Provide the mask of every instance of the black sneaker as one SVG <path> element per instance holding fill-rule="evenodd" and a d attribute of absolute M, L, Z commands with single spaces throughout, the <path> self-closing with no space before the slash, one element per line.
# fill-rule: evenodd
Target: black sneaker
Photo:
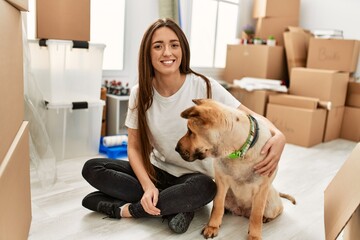
<path fill-rule="evenodd" d="M 111 218 L 115 218 L 119 219 L 121 218 L 120 213 L 120 207 L 126 203 L 126 202 L 116 199 L 113 198 L 99 191 L 96 191 L 85 196 L 82 202 L 82 206 L 93 211 L 99 212 L 104 214 Z"/>
<path fill-rule="evenodd" d="M 194 212 L 183 212 L 175 215 L 172 215 L 168 217 L 168 225 L 171 230 L 176 233 L 180 234 L 186 232 L 191 222 L 194 217 Z"/>

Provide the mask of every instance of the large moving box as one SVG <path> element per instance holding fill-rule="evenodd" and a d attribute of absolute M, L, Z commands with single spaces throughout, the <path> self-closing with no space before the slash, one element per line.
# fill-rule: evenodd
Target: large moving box
<path fill-rule="evenodd" d="M 343 106 L 338 106 L 340 107 L 336 107 L 327 110 L 327 115 L 325 129 L 323 142 L 327 142 L 336 139 L 340 137 L 341 130 L 343 117 L 345 107 Z"/>
<path fill-rule="evenodd" d="M 289 78 L 291 73 L 292 68 L 297 67 L 306 67 L 306 65 L 308 50 L 309 41 L 312 36 L 311 32 L 307 30 L 297 27 L 289 26 L 287 30 L 283 34 L 284 40 L 284 44 L 286 55 Z"/>
<path fill-rule="evenodd" d="M 226 66 L 224 72 L 224 80 L 230 83 L 233 83 L 233 80 L 238 79 L 238 80 L 244 77 L 252 77 L 270 79 L 283 80 L 286 75 L 285 68 L 285 55 L 284 48 L 280 46 L 252 45 L 228 45 L 227 47 Z"/>
<path fill-rule="evenodd" d="M 67 40 L 90 41 L 90 0 L 75 0 L 77 1 L 69 0 L 36 0 L 36 11 L 37 15 L 36 20 L 36 37 L 40 39 L 56 39 Z"/>
<path fill-rule="evenodd" d="M 28 0 L 4 0 L 8 2 L 16 8 L 21 11 L 28 11 Z"/>
<path fill-rule="evenodd" d="M 350 155 L 325 190 L 324 195 L 324 214 L 325 232 L 326 240 L 335 240 L 344 228 L 346 226 L 344 237 L 344 240 L 353 240 L 360 239 L 359 223 L 360 185 L 358 184 L 360 181 L 360 143 L 358 143 Z"/>
<path fill-rule="evenodd" d="M 357 142 L 360 141 L 360 108 L 358 108 L 350 107 L 346 106 L 344 112 L 340 136 L 341 138 Z"/>
<path fill-rule="evenodd" d="M 0 163 L 2 162 L 5 155 L 20 127 L 24 118 L 24 107 L 23 98 L 24 94 L 23 71 L 23 55 L 22 32 L 21 10 L 27 8 L 27 1 L 0 1 L 0 67 L 0 95 L 2 99 L 0 102 L 0 138 L 1 142 L 0 147 Z M 15 8 L 14 6 L 19 6 L 19 8 Z"/>
<path fill-rule="evenodd" d="M 30 182 L 30 165 L 29 142 L 28 122 L 23 122 L 12 143 L 2 163 L 0 163 L 0 234 L 0 240 L 21 240 L 28 239 L 28 237 L 31 221 L 31 205 Z"/>
<path fill-rule="evenodd" d="M 360 82 L 349 82 L 348 84 L 347 95 L 345 105 L 347 106 L 356 107 L 360 108 Z"/>
<path fill-rule="evenodd" d="M 273 36 L 276 40 L 277 41 L 277 45 L 282 46 L 284 46 L 284 43 L 283 34 L 289 26 L 298 26 L 299 24 L 299 20 L 298 18 L 290 17 L 267 17 L 265 18 L 259 18 L 257 21 L 256 27 L 255 36 L 256 37 L 264 39 L 268 39 L 269 36 Z"/>
<path fill-rule="evenodd" d="M 307 68 L 315 68 L 322 69 L 335 70 L 349 72 L 354 72 L 356 71 L 358 59 L 359 57 L 360 41 L 356 40 L 334 39 L 329 39 L 311 38 L 310 40 L 308 53 L 307 64 Z"/>
<path fill-rule="evenodd" d="M 238 99 L 241 103 L 242 104 L 253 111 L 263 116 L 267 115 L 266 114 L 266 108 L 268 101 L 269 95 L 278 94 L 278 92 L 266 90 L 260 90 L 248 91 L 242 88 L 235 86 L 231 86 L 228 90 L 234 97 Z"/>
<path fill-rule="evenodd" d="M 269 102 L 267 109 L 266 117 L 284 134 L 287 140 L 287 143 L 308 147 L 321 143 L 323 140 L 324 128 L 325 130 L 326 113 L 325 109 L 318 108 L 319 103 L 319 99 L 283 94 L 269 96 Z"/>
<path fill-rule="evenodd" d="M 349 78 L 349 73 L 336 71 L 337 70 L 327 70 L 304 68 L 293 68 L 291 74 L 289 92 L 291 94 L 310 97 L 318 98 L 322 101 L 330 101 L 333 107 L 344 106 L 345 102 Z"/>
<path fill-rule="evenodd" d="M 272 17 L 288 17 L 299 18 L 300 6 L 300 0 L 254 0 L 253 11 L 253 18 Z"/>
<path fill-rule="evenodd" d="M 351 240 L 359 238 L 360 234 L 360 227 L 359 229 L 360 223 L 360 207 L 358 207 L 351 217 L 344 229 L 344 234 L 343 239 L 346 240 Z"/>

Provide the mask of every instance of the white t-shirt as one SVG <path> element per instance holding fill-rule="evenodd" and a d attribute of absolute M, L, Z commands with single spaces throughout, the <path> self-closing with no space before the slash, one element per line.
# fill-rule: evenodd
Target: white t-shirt
<path fill-rule="evenodd" d="M 176 93 L 169 97 L 162 97 L 154 88 L 154 98 L 151 106 L 146 113 L 147 121 L 153 140 L 152 145 L 154 149 L 150 157 L 152 164 L 161 169 L 162 169 L 175 176 L 180 176 L 187 173 L 200 172 L 210 176 L 214 178 L 212 159 L 197 160 L 193 162 L 185 162 L 175 150 L 176 144 L 187 131 L 187 120 L 180 116 L 181 112 L 194 105 L 191 99 L 207 98 L 206 85 L 205 81 L 200 77 L 194 74 L 187 74 L 186 79 L 183 85 Z M 232 107 L 236 108 L 240 106 L 240 102 L 234 97 L 222 86 L 215 79 L 210 79 L 212 90 L 212 99 L 216 100 Z M 134 107 L 136 102 L 138 91 L 138 84 L 132 88 L 129 100 L 129 106 L 125 123 L 128 128 L 138 129 L 138 119 L 137 109 Z"/>

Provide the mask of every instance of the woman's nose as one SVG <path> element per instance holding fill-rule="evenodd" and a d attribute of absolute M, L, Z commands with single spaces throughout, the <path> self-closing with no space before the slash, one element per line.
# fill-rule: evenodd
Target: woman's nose
<path fill-rule="evenodd" d="M 168 56 L 172 54 L 171 49 L 169 46 L 166 46 L 163 53 L 164 56 Z"/>

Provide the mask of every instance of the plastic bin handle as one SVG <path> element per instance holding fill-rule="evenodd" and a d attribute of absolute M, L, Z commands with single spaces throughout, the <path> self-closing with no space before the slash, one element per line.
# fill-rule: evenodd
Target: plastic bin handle
<path fill-rule="evenodd" d="M 86 41 L 79 41 L 73 40 L 73 48 L 76 48 L 89 49 L 89 43 Z"/>
<path fill-rule="evenodd" d="M 73 110 L 82 109 L 88 109 L 88 102 L 73 102 L 72 104 L 72 108 Z"/>
<path fill-rule="evenodd" d="M 81 41 L 73 40 L 72 43 L 73 41 L 73 46 L 71 47 L 76 48 L 85 49 L 89 49 L 89 42 L 85 41 Z M 39 42 L 39 46 L 43 47 L 47 47 L 47 43 L 45 42 L 49 39 L 40 39 Z"/>
<path fill-rule="evenodd" d="M 49 39 L 40 39 L 39 42 L 39 46 L 42 47 L 46 47 L 47 46 L 46 41 Z"/>

